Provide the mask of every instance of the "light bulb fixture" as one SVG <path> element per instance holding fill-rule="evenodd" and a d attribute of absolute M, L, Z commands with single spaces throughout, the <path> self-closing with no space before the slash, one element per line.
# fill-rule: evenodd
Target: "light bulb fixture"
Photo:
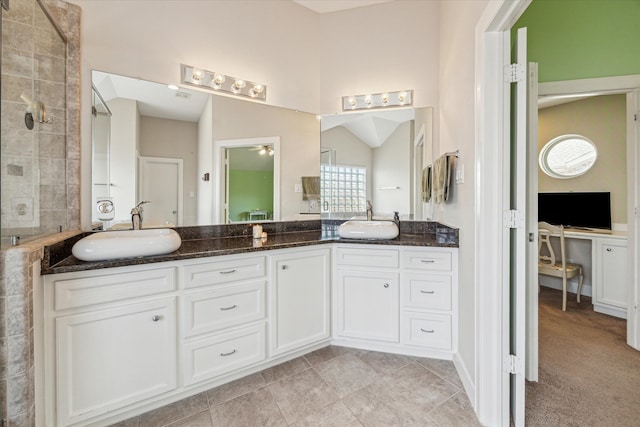
<path fill-rule="evenodd" d="M 257 100 L 266 101 L 266 95 L 267 89 L 266 85 L 257 83 L 211 71 L 206 70 L 183 64 L 181 66 L 181 75 L 182 83 L 204 89 L 212 90 L 218 92 L 251 98 Z"/>
<path fill-rule="evenodd" d="M 350 111 L 362 109 L 369 109 L 410 106 L 413 105 L 413 90 L 402 90 L 404 91 L 378 93 L 374 94 L 367 94 L 351 96 L 346 96 L 342 97 L 342 111 Z"/>

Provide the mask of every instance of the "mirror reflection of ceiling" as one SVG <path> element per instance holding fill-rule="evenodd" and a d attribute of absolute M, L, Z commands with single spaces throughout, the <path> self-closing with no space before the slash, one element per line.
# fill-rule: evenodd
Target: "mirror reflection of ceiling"
<path fill-rule="evenodd" d="M 400 125 L 415 118 L 415 110 L 412 108 L 402 108 L 404 109 L 382 110 L 369 110 L 359 113 L 348 113 L 328 115 L 321 116 L 321 133 L 338 126 L 342 126 L 362 141 L 373 148 L 379 147 L 391 136 Z"/>
<path fill-rule="evenodd" d="M 229 167 L 234 170 L 272 171 L 274 170 L 274 165 L 273 156 L 266 154 L 259 154 L 263 147 L 264 146 L 258 146 L 254 147 L 249 147 L 231 148 L 227 149 L 232 153 L 229 157 Z"/>
<path fill-rule="evenodd" d="M 145 116 L 192 122 L 198 122 L 209 95 L 208 93 L 184 89 L 173 90 L 162 84 L 93 70 L 92 79 L 94 85 L 102 98 L 107 102 L 117 98 L 133 99 L 138 101 L 138 108 L 141 115 Z"/>

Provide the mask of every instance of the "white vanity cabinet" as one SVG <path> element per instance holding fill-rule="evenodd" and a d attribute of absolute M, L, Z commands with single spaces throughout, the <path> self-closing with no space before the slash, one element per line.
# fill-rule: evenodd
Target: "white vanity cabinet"
<path fill-rule="evenodd" d="M 415 249 L 403 249 L 402 296 L 402 327 L 401 342 L 405 345 L 436 352 L 441 351 L 443 355 L 451 355 L 457 351 L 457 283 L 458 265 L 457 250 L 446 248 L 426 248 Z"/>
<path fill-rule="evenodd" d="M 374 350 L 389 351 L 448 359 L 452 358 L 457 346 L 457 248 L 431 248 L 399 247 L 371 245 L 336 245 L 334 262 L 336 267 L 334 290 L 334 341 L 338 344 Z"/>
<path fill-rule="evenodd" d="M 34 290 L 35 325 L 36 399 L 46 404 L 37 408 L 39 423 L 48 426 L 107 425 L 193 395 L 332 344 L 429 357 L 451 358 L 456 347 L 457 249 L 333 243 L 219 256 L 46 275 Z"/>
<path fill-rule="evenodd" d="M 399 342 L 399 251 L 395 249 L 364 248 L 360 246 L 339 246 L 336 250 L 337 282 L 335 287 L 336 291 L 336 335 L 345 338 L 395 343 Z"/>
<path fill-rule="evenodd" d="M 595 291 L 593 297 L 594 310 L 598 312 L 623 318 L 626 318 L 628 296 L 627 275 L 628 255 L 626 239 L 616 239 L 598 238 L 595 242 L 595 261 L 594 265 L 595 285 Z"/>
<path fill-rule="evenodd" d="M 267 288 L 266 265 L 266 257 L 262 255 L 240 255 L 231 257 L 209 258 L 197 261 L 185 261 L 182 266 L 181 319 L 183 339 L 180 344 L 183 378 L 183 384 L 189 386 L 203 382 L 266 360 L 266 292 Z"/>
<path fill-rule="evenodd" d="M 176 287 L 175 268 L 161 268 L 126 273 L 122 268 L 108 274 L 97 271 L 83 273 L 72 273 L 44 277 L 45 311 L 44 324 L 46 376 L 44 383 L 46 407 L 53 425 L 65 426 L 81 422 L 130 404 L 169 392 L 177 387 L 176 338 Z"/>
<path fill-rule="evenodd" d="M 271 258 L 272 279 L 271 298 L 271 329 L 270 344 L 272 356 L 280 355 L 320 341 L 327 341 L 330 337 L 330 266 L 331 260 L 329 248 L 317 249 L 302 248 L 295 250 L 285 250 L 276 252 Z"/>

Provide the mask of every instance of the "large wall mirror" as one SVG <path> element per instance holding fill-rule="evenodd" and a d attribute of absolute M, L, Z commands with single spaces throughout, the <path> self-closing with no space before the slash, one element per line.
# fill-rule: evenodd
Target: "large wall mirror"
<path fill-rule="evenodd" d="M 323 116 L 321 120 L 321 210 L 323 217 L 334 218 L 362 217 L 365 213 L 367 200 L 373 205 L 374 217 L 391 218 L 396 211 L 403 220 L 422 220 L 431 219 L 432 208 L 430 202 L 424 203 L 422 196 L 422 170 L 432 163 L 432 108 L 404 108 L 400 109 L 357 112 Z"/>
<path fill-rule="evenodd" d="M 130 209 L 140 201 L 149 200 L 144 206 L 144 227 L 205 225 L 227 223 L 303 219 L 309 218 L 309 203 L 298 190 L 303 176 L 319 175 L 320 163 L 319 142 L 320 138 L 319 123 L 316 115 L 190 89 L 171 89 L 166 85 L 93 70 L 93 127 L 92 222 L 103 222 L 106 228 L 127 228 L 130 224 Z M 227 170 L 224 158 L 232 162 Z M 113 205 L 113 209 L 106 207 L 105 200 Z"/>

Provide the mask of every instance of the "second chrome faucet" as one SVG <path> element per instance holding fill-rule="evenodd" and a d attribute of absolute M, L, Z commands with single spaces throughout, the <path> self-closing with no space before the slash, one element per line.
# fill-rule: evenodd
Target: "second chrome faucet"
<path fill-rule="evenodd" d="M 135 230 L 141 230 L 142 228 L 142 214 L 143 210 L 142 205 L 148 203 L 150 203 L 150 201 L 141 201 L 131 210 L 132 220 L 132 229 Z"/>

